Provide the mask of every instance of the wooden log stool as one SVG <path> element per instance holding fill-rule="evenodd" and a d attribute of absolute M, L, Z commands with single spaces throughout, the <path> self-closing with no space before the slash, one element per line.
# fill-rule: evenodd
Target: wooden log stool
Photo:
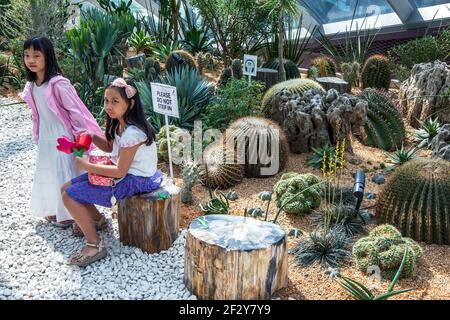
<path fill-rule="evenodd" d="M 327 92 L 330 89 L 335 89 L 341 94 L 347 93 L 348 85 L 348 84 L 345 80 L 335 77 L 323 77 L 319 78 L 314 79 L 321 84 Z"/>
<path fill-rule="evenodd" d="M 187 288 L 200 299 L 226 299 L 230 300 L 241 299 L 247 300 L 256 299 L 269 299 L 275 291 L 287 285 L 287 274 L 288 268 L 287 255 L 286 234 L 278 225 L 242 216 L 220 215 L 207 215 L 193 221 L 190 225 L 186 236 L 185 253 L 185 268 L 184 281 Z"/>
<path fill-rule="evenodd" d="M 257 73 L 256 77 L 251 78 L 257 81 L 261 81 L 265 83 L 265 90 L 266 92 L 269 88 L 278 83 L 278 71 L 273 69 L 265 68 L 257 68 Z"/>
<path fill-rule="evenodd" d="M 181 205 L 181 190 L 177 187 L 169 189 L 162 187 L 150 193 L 139 194 L 120 202 L 118 210 L 118 221 L 120 240 L 123 244 L 137 247 L 149 253 L 155 253 L 169 249 L 178 236 Z"/>

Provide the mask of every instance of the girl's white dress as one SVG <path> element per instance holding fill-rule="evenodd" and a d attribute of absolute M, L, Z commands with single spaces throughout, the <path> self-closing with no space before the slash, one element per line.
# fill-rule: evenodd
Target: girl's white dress
<path fill-rule="evenodd" d="M 58 222 L 73 219 L 63 204 L 60 190 L 63 184 L 80 174 L 74 169 L 74 154 L 66 154 L 57 150 L 57 139 L 63 135 L 73 139 L 73 135 L 67 131 L 62 123 L 57 117 L 49 108 L 44 95 L 48 83 L 45 83 L 40 86 L 33 84 L 33 97 L 35 101 L 39 116 L 39 129 L 38 152 L 36 163 L 36 168 L 33 182 L 30 206 L 30 211 L 33 215 L 41 217 L 56 215 Z"/>

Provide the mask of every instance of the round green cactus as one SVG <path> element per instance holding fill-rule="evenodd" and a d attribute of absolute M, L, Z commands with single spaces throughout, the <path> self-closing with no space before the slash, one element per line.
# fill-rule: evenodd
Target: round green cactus
<path fill-rule="evenodd" d="M 234 59 L 231 64 L 231 68 L 233 77 L 237 79 L 241 79 L 243 76 L 242 61 L 239 59 Z"/>
<path fill-rule="evenodd" d="M 337 68 L 335 61 L 331 58 L 327 56 L 324 56 L 313 59 L 311 62 L 311 64 L 307 74 L 308 78 L 309 78 L 313 77 L 313 73 L 315 77 L 335 77 Z"/>
<path fill-rule="evenodd" d="M 160 130 L 156 136 L 156 142 L 157 148 L 158 160 L 166 162 L 169 160 L 168 155 L 167 135 L 166 131 L 167 126 L 163 126 Z M 174 125 L 168 125 L 169 133 L 169 137 L 172 149 L 172 153 L 174 147 L 178 141 L 178 135 L 186 132 L 186 131 Z"/>
<path fill-rule="evenodd" d="M 175 50 L 168 55 L 165 65 L 167 71 L 170 72 L 176 67 L 180 65 L 180 63 L 176 61 L 175 56 L 177 55 L 184 61 L 181 65 L 182 67 L 183 66 L 188 65 L 197 70 L 198 70 L 198 66 L 196 61 L 194 57 L 188 52 L 183 50 Z"/>
<path fill-rule="evenodd" d="M 300 174 L 293 172 L 283 174 L 280 180 L 275 184 L 274 189 L 277 206 L 279 208 L 283 207 L 283 212 L 295 214 L 307 214 L 311 212 L 311 210 L 319 207 L 321 202 L 321 194 L 320 179 L 316 176 L 310 173 L 304 174 Z M 301 194 L 298 193 L 308 188 L 310 188 Z M 293 197 L 298 194 L 300 194 L 297 197 Z M 290 199 L 294 198 L 294 200 Z"/>
<path fill-rule="evenodd" d="M 390 85 L 391 77 L 388 58 L 382 55 L 373 55 L 367 59 L 363 67 L 361 74 L 361 80 L 363 88 L 369 88 L 389 89 Z"/>
<path fill-rule="evenodd" d="M 286 80 L 298 78 L 300 77 L 300 73 L 299 72 L 298 67 L 293 61 L 286 59 L 284 59 L 284 67 L 286 74 Z M 278 72 L 279 66 L 279 60 L 277 57 L 276 59 L 272 59 L 263 64 L 262 68 L 267 68 L 277 70 Z"/>
<path fill-rule="evenodd" d="M 376 213 L 379 223 L 388 223 L 396 226 L 404 236 L 410 237 L 418 241 L 429 243 L 450 245 L 450 161 L 439 159 L 418 158 L 402 165 L 396 170 L 386 184 L 377 200 Z"/>
<path fill-rule="evenodd" d="M 412 239 L 402 237 L 401 233 L 392 225 L 385 224 L 377 227 L 370 232 L 369 236 L 360 239 L 353 245 L 353 255 L 355 256 L 358 267 L 365 272 L 371 267 L 379 267 L 385 277 L 392 278 L 399 268 L 403 258 L 405 250 L 407 251 L 406 261 L 402 272 L 401 277 L 410 277 L 414 275 L 417 265 L 422 254 L 422 248 Z"/>

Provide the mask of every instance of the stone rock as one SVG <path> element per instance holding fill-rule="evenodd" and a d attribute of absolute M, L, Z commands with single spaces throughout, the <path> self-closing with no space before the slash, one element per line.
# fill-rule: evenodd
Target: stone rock
<path fill-rule="evenodd" d="M 305 153 L 310 151 L 312 147 L 322 147 L 326 144 L 330 144 L 334 145 L 339 140 L 346 139 L 346 150 L 352 152 L 351 137 L 351 133 L 358 133 L 367 121 L 367 111 L 368 105 L 366 101 L 347 94 L 340 94 L 336 89 L 330 89 L 326 93 L 316 90 L 308 90 L 301 96 L 292 95 L 288 90 L 283 90 L 275 96 L 272 112 L 272 118 L 280 124 L 284 131 L 289 142 L 291 152 L 296 153 Z"/>
<path fill-rule="evenodd" d="M 423 63 L 415 65 L 411 71 L 411 76 L 405 81 L 401 85 L 398 98 L 400 102 L 400 107 L 408 123 L 415 128 L 420 128 L 420 122 L 430 117 L 439 119 L 441 123 L 450 123 L 450 112 L 448 112 L 448 107 L 450 103 L 450 99 L 448 92 L 450 85 L 450 66 L 446 63 L 438 60 L 430 63 Z"/>
<path fill-rule="evenodd" d="M 323 86 L 325 90 L 334 89 L 338 91 L 339 93 L 343 94 L 347 92 L 348 84 L 349 83 L 340 78 L 334 77 L 320 77 L 315 79 L 318 82 Z"/>
<path fill-rule="evenodd" d="M 366 198 L 367 199 L 371 200 L 376 199 L 376 194 L 372 192 L 368 192 L 365 194 Z"/>
<path fill-rule="evenodd" d="M 385 178 L 383 174 L 377 174 L 372 177 L 372 182 L 373 182 L 379 185 L 383 184 L 385 182 Z"/>
<path fill-rule="evenodd" d="M 228 192 L 227 196 L 226 196 L 228 200 L 234 201 L 238 199 L 239 197 L 238 193 L 235 191 L 232 191 Z"/>
<path fill-rule="evenodd" d="M 295 237 L 293 238 L 298 238 L 299 236 L 303 235 L 303 232 L 300 230 L 296 228 L 294 228 L 289 231 L 288 236 Z"/>
<path fill-rule="evenodd" d="M 431 148 L 433 152 L 433 156 L 441 158 L 450 161 L 450 124 L 444 124 L 439 130 L 437 134 L 433 139 L 431 143 Z"/>

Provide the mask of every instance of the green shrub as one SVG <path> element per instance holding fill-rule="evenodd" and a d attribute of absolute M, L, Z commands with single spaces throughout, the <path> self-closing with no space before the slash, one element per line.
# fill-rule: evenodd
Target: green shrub
<path fill-rule="evenodd" d="M 204 124 L 206 128 L 213 128 L 222 130 L 227 128 L 230 122 L 242 117 L 254 115 L 258 115 L 260 104 L 259 102 L 262 98 L 264 88 L 264 84 L 253 80 L 249 85 L 248 80 L 231 78 L 224 88 L 217 89 L 216 94 L 212 102 L 207 108 L 203 116 Z"/>

